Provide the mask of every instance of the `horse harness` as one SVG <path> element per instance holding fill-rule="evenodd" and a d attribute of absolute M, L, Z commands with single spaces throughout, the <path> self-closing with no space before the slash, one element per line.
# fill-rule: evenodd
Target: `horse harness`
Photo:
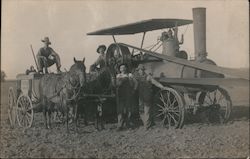
<path fill-rule="evenodd" d="M 79 96 L 81 88 L 80 86 L 80 82 L 78 81 L 76 85 L 72 85 L 74 84 L 70 81 L 70 78 L 67 78 L 66 82 L 65 80 L 64 83 L 63 87 L 61 87 L 57 92 L 55 89 L 56 93 L 52 96 L 48 98 L 51 99 L 57 96 L 59 96 L 59 95 L 64 88 L 72 90 L 73 88 L 74 95 L 70 98 L 66 98 L 67 101 L 71 101 L 74 100 Z M 67 74 L 66 76 L 68 76 Z"/>

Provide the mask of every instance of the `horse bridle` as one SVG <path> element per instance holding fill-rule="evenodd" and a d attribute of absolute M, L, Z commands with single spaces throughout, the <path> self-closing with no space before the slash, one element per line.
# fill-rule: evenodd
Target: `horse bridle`
<path fill-rule="evenodd" d="M 72 88 L 73 88 L 74 95 L 70 98 L 68 98 L 65 100 L 72 101 L 70 100 L 75 100 L 79 95 L 80 94 L 81 86 L 80 81 L 78 80 L 76 85 L 74 85 L 71 81 L 69 77 L 68 81 L 71 87 Z M 65 88 L 67 88 L 67 84 L 65 84 Z"/>

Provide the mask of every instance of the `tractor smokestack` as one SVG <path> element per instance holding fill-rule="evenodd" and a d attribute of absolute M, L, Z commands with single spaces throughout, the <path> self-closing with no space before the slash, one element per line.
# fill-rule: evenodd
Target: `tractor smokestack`
<path fill-rule="evenodd" d="M 195 59 L 202 59 L 206 58 L 207 54 L 206 49 L 206 8 L 193 8 L 193 21 L 194 39 L 195 57 Z"/>

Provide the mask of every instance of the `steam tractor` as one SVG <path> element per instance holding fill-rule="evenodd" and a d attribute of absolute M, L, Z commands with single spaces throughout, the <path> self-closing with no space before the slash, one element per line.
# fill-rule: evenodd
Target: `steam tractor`
<path fill-rule="evenodd" d="M 171 128 L 182 128 L 186 114 L 195 114 L 204 110 L 208 110 L 208 120 L 211 122 L 217 122 L 224 123 L 228 121 L 232 110 L 232 102 L 227 91 L 220 86 L 221 84 L 235 82 L 235 80 L 243 80 L 243 83 L 248 83 L 249 81 L 248 75 L 242 74 L 231 69 L 219 67 L 213 60 L 207 58 L 206 43 L 206 8 L 193 8 L 193 20 L 179 19 L 152 19 L 100 30 L 88 33 L 87 35 L 110 35 L 113 37 L 114 43 L 109 46 L 106 57 L 107 64 L 110 68 L 114 68 L 121 63 L 126 63 L 128 66 L 130 71 L 134 72 L 138 64 L 144 64 L 148 73 L 152 74 L 154 78 L 164 85 L 166 89 L 164 90 L 157 90 L 155 97 L 156 118 L 165 126 Z M 181 50 L 179 52 L 179 47 L 171 51 L 171 47 L 169 43 L 161 39 L 162 53 L 158 53 L 149 49 L 144 49 L 143 45 L 146 32 L 155 30 L 172 28 L 176 34 L 179 26 L 188 25 L 193 23 L 194 37 L 194 42 L 195 58 L 189 61 L 187 51 Z M 144 33 L 140 47 L 133 46 L 128 44 L 120 43 L 116 41 L 115 36 L 120 35 L 125 35 L 136 34 L 139 33 Z M 237 78 L 226 78 L 228 74 Z"/>

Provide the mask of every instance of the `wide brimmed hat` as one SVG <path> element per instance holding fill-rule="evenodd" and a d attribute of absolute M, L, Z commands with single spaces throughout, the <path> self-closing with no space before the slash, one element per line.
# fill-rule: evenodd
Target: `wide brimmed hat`
<path fill-rule="evenodd" d="M 128 68 L 128 65 L 126 63 L 122 63 L 118 65 L 119 70 L 121 66 L 126 66 L 124 67 Z"/>
<path fill-rule="evenodd" d="M 98 49 L 97 47 L 97 52 L 100 53 L 99 50 L 101 48 L 103 48 L 105 52 L 106 48 L 106 46 L 104 45 L 99 45 Z"/>
<path fill-rule="evenodd" d="M 139 65 L 137 68 L 137 70 L 145 70 L 146 69 L 144 65 L 140 64 Z"/>
<path fill-rule="evenodd" d="M 51 44 L 51 42 L 50 42 L 48 37 L 45 37 L 45 38 L 41 40 L 43 42 L 49 44 Z"/>

